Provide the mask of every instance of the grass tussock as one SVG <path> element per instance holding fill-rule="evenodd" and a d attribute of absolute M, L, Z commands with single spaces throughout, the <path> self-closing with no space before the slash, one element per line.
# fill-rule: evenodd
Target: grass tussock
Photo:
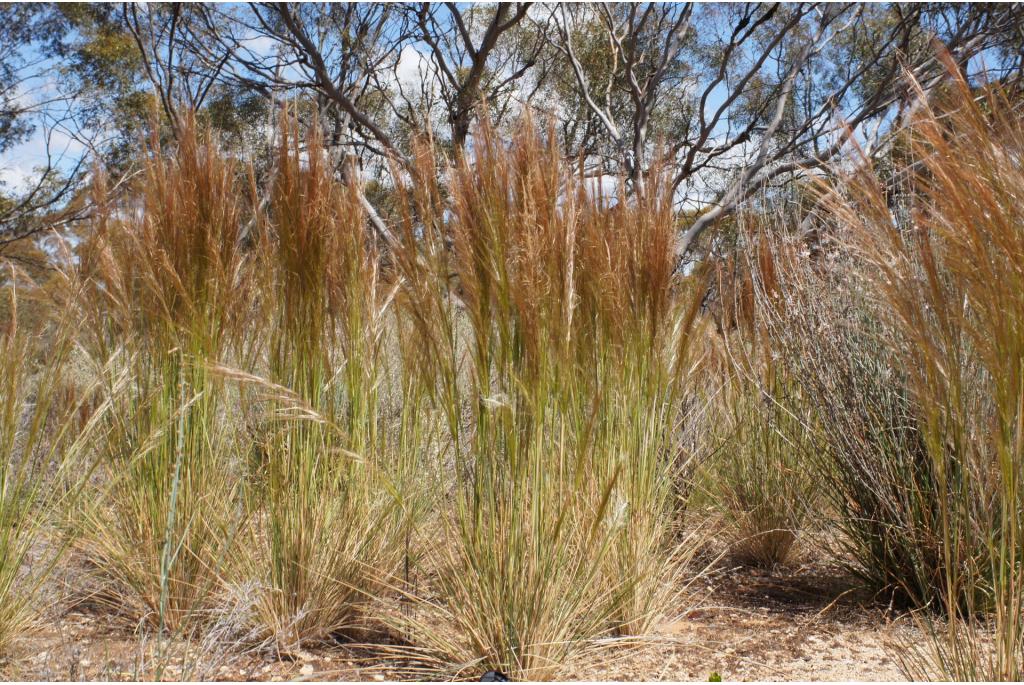
<path fill-rule="evenodd" d="M 258 357 L 266 360 L 266 377 L 242 379 L 256 394 L 262 421 L 256 437 L 260 458 L 254 465 L 253 482 L 263 505 L 256 512 L 245 553 L 247 592 L 252 593 L 255 636 L 286 652 L 358 626 L 362 607 L 393 581 L 407 546 L 401 482 L 404 464 L 413 454 L 400 454 L 392 436 L 381 418 L 385 326 L 393 289 L 381 281 L 377 250 L 365 231 L 366 218 L 356 193 L 334 181 L 316 134 L 303 141 L 287 118 L 281 125 L 281 139 L 268 214 L 262 223 L 258 256 L 265 278 L 261 292 L 267 328 Z"/>
<path fill-rule="evenodd" d="M 656 187 L 646 199 L 598 198 L 528 123 L 507 148 L 490 129 L 482 129 L 473 160 L 459 159 L 450 173 L 451 211 L 441 211 L 433 161 L 425 154 L 423 176 L 409 189 L 417 215 L 407 214 L 397 260 L 406 284 L 400 295 L 403 317 L 421 342 L 407 366 L 421 370 L 435 403 L 447 418 L 452 482 L 450 501 L 441 513 L 445 540 L 434 552 L 440 572 L 438 584 L 458 637 L 442 646 L 464 663 L 502 669 L 519 677 L 550 678 L 571 653 L 599 635 L 644 633 L 666 604 L 665 582 L 673 569 L 675 520 L 671 471 L 679 458 L 674 437 L 682 419 L 679 400 L 688 367 L 687 345 L 697 307 L 690 286 L 673 278 L 671 200 Z"/>
<path fill-rule="evenodd" d="M 779 354 L 778 341 L 773 338 L 771 323 L 780 308 L 781 283 L 775 269 L 778 246 L 766 231 L 761 233 L 744 228 L 742 238 L 749 244 L 751 256 L 731 258 L 718 266 L 714 287 L 718 300 L 718 364 L 706 364 L 703 382 L 713 389 L 714 399 L 710 402 L 713 437 L 707 448 L 711 455 L 701 467 L 701 493 L 721 519 L 730 557 L 736 562 L 769 568 L 787 562 L 816 502 L 816 493 L 808 466 L 815 423 L 812 411 Z"/>
<path fill-rule="evenodd" d="M 58 563 L 63 559 L 67 546 L 57 533 L 61 515 L 76 503 L 92 470 L 87 448 L 108 406 L 86 407 L 83 397 L 68 391 L 67 362 L 73 346 L 73 330 L 67 317 L 55 320 L 47 317 L 30 328 L 19 320 L 19 274 L 12 270 L 5 295 L 9 296 L 8 318 L 0 330 L 0 658 L 7 658 L 15 641 L 33 630 L 50 605 L 43 586 Z"/>
<path fill-rule="evenodd" d="M 231 546 L 239 527 L 234 437 L 222 414 L 226 409 L 223 382 L 208 370 L 209 363 L 229 354 L 239 331 L 244 302 L 243 258 L 238 241 L 243 215 L 235 165 L 218 155 L 214 141 L 205 139 L 190 125 L 172 156 L 164 154 L 156 142 L 151 144 L 139 193 L 121 204 L 107 200 L 101 177 L 94 189 L 98 210 L 92 237 L 82 252 L 80 279 L 85 289 L 82 314 L 88 351 L 97 359 L 115 359 L 101 370 L 104 391 L 112 406 L 100 451 L 102 477 L 78 514 L 79 548 L 108 589 L 109 599 L 121 613 L 159 628 L 186 630 L 207 613 L 233 555 Z"/>

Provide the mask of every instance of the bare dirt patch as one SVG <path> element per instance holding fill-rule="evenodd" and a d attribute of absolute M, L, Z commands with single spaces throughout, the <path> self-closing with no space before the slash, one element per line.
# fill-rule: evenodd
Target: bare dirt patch
<path fill-rule="evenodd" d="M 611 656 L 607 665 L 579 667 L 573 677 L 603 680 L 707 680 L 715 672 L 725 680 L 761 680 L 888 681 L 905 679 L 894 656 L 907 641 L 918 637 L 906 617 L 896 615 L 850 585 L 848 581 L 818 568 L 808 567 L 771 573 L 743 568 L 724 569 L 708 579 L 695 607 L 659 627 L 657 638 L 627 654 Z"/>

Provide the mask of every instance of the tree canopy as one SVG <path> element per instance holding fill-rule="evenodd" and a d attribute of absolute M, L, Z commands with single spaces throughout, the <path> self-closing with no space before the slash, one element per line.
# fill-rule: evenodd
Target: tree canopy
<path fill-rule="evenodd" d="M 911 109 L 910 75 L 927 90 L 939 86 L 945 75 L 938 53 L 947 50 L 968 80 L 1017 83 L 1024 57 L 1022 10 L 1018 5 L 803 3 L 625 3 L 171 4 L 28 4 L 0 6 L 0 251 L 56 227 L 70 227 L 90 208 L 81 187 L 94 165 L 102 165 L 116 184 L 131 178 L 138 166 L 133 153 L 144 130 L 172 141 L 189 111 L 217 133 L 222 145 L 264 167 L 273 163 L 270 153 L 278 109 L 287 106 L 308 126 L 318 126 L 342 180 L 355 169 L 372 226 L 386 233 L 389 178 L 414 164 L 414 140 L 425 135 L 449 157 L 472 153 L 474 124 L 482 118 L 506 131 L 527 115 L 547 121 L 561 151 L 601 188 L 622 185 L 623 192 L 642 195 L 653 174 L 663 174 L 672 186 L 680 218 L 678 254 L 691 252 L 703 234 L 757 192 L 830 163 L 854 143 L 869 155 L 883 150 Z"/>

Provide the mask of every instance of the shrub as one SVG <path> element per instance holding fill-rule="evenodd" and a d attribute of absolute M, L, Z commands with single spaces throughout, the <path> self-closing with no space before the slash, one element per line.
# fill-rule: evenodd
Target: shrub
<path fill-rule="evenodd" d="M 930 476 L 911 485 L 938 495 L 926 515 L 933 521 L 935 553 L 944 560 L 932 582 L 939 588 L 949 624 L 933 633 L 935 649 L 926 668 L 952 679 L 1019 680 L 1024 674 L 1024 579 L 1021 557 L 1024 455 L 1024 205 L 1019 192 L 1024 185 L 1021 156 L 1024 151 L 1024 123 L 997 86 L 973 91 L 947 56 L 951 78 L 935 104 L 922 100 L 908 133 L 916 165 L 912 173 L 915 195 L 908 224 L 898 220 L 870 169 L 847 180 L 830 200 L 850 228 L 873 270 L 869 275 L 894 332 L 893 354 L 903 364 L 917 421 L 920 458 Z M 993 627 L 991 642 L 982 627 Z"/>
<path fill-rule="evenodd" d="M 780 388 L 787 399 L 773 404 L 805 442 L 796 466 L 812 480 L 822 504 L 813 510 L 822 514 L 830 534 L 823 541 L 836 558 L 879 593 L 906 605 L 924 606 L 941 598 L 942 586 L 936 583 L 945 563 L 937 551 L 938 524 L 935 514 L 941 494 L 933 485 L 934 471 L 923 450 L 916 411 L 909 395 L 905 372 L 893 351 L 891 329 L 885 324 L 884 313 L 865 287 L 864 264 L 842 248 L 834 233 L 827 233 L 810 250 L 805 236 L 794 237 L 786 229 L 786 217 L 765 214 L 768 230 L 759 230 L 749 263 L 750 301 L 759 327 L 761 358 L 770 357 L 785 382 Z"/>

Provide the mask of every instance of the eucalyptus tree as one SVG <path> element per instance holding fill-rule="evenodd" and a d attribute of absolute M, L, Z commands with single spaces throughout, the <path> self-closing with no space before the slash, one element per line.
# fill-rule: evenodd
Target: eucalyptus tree
<path fill-rule="evenodd" d="M 80 166 L 89 155 L 130 174 L 134 142 L 154 122 L 164 136 L 175 136 L 183 110 L 194 110 L 221 135 L 223 143 L 264 161 L 261 183 L 273 173 L 270 155 L 278 110 L 285 106 L 308 125 L 321 126 L 339 178 L 369 188 L 362 199 L 374 230 L 388 237 L 387 194 L 390 173 L 410 168 L 413 136 L 424 133 L 453 156 L 472 150 L 473 122 L 485 117 L 500 127 L 531 111 L 551 120 L 562 151 L 594 178 L 621 178 L 627 193 L 644 194 L 655 170 L 668 176 L 682 222 L 676 252 L 686 256 L 707 231 L 764 188 L 780 187 L 835 160 L 855 142 L 869 154 L 886 149 L 886 139 L 910 113 L 909 74 L 928 91 L 944 79 L 937 50 L 947 50 L 966 75 L 975 75 L 983 65 L 990 78 L 1018 80 L 1022 64 L 1022 9 L 1019 5 L 798 3 L 660 3 L 458 3 L 334 4 L 312 3 L 59 5 L 3 6 L 0 33 L 0 152 L 30 133 L 33 123 L 17 85 L 22 75 L 49 71 L 69 98 L 68 119 L 84 142 Z M 43 182 L 27 202 L 0 201 L 0 220 L 9 234 L 14 213 L 23 224 L 76 196 L 77 181 L 61 187 L 67 164 L 41 173 Z"/>
<path fill-rule="evenodd" d="M 596 5 L 557 4 L 536 20 L 562 58 L 562 96 L 570 83 L 574 138 L 567 139 L 568 150 L 585 156 L 594 175 L 620 175 L 632 192 L 641 193 L 656 161 L 670 166 L 671 183 L 690 220 L 676 245 L 680 256 L 690 250 L 701 234 L 765 185 L 825 164 L 845 149 L 852 138 L 871 151 L 899 124 L 909 99 L 907 72 L 929 89 L 942 79 L 936 46 L 941 43 L 967 71 L 975 59 L 1021 29 L 1020 9 L 974 6 L 827 4 L 810 2 L 765 4 L 607 3 Z"/>
<path fill-rule="evenodd" d="M 585 172 L 597 177 L 621 176 L 629 192 L 642 194 L 655 165 L 666 168 L 685 223 L 676 248 L 680 256 L 688 252 L 704 232 L 761 189 L 827 164 L 855 141 L 870 152 L 879 149 L 904 116 L 909 97 L 907 73 L 930 89 L 943 77 L 935 46 L 941 43 L 967 71 L 979 55 L 1000 53 L 1011 71 L 1015 31 L 1020 32 L 1020 8 L 1009 7 L 800 2 L 720 4 L 667 3 L 531 4 L 404 3 L 393 5 L 259 4 L 203 7 L 208 39 L 193 42 L 217 77 L 243 85 L 271 99 L 305 95 L 312 100 L 329 130 L 325 142 L 339 150 L 339 174 L 352 167 L 340 161 L 353 158 L 380 178 L 409 163 L 411 134 L 430 130 L 434 141 L 458 153 L 468 144 L 474 119 L 485 115 L 500 124 L 528 108 L 555 117 L 565 155 L 583 160 Z M 384 220 L 371 211 L 377 230 L 384 231 Z"/>
<path fill-rule="evenodd" d="M 10 259 L 25 259 L 26 255 L 39 256 L 38 252 L 24 249 L 26 243 L 44 233 L 54 225 L 70 222 L 77 215 L 67 207 L 74 198 L 84 166 L 82 157 L 69 154 L 70 138 L 81 129 L 74 120 L 73 110 L 78 93 L 62 88 L 51 72 L 54 54 L 60 50 L 67 25 L 63 15 L 46 4 L 0 4 L 0 156 L 0 233 L 0 255 Z M 31 158 L 12 165 L 9 157 L 18 147 L 34 141 Z"/>

